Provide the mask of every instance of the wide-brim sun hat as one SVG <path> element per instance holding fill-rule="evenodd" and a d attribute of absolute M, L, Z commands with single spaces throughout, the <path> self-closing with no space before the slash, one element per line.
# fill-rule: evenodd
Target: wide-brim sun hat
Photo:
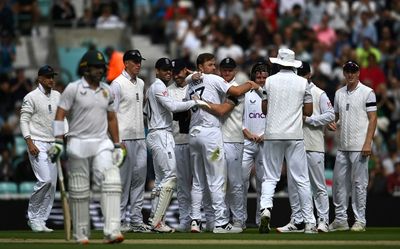
<path fill-rule="evenodd" d="M 279 49 L 277 57 L 270 57 L 269 60 L 273 63 L 278 64 L 283 66 L 299 68 L 302 64 L 302 62 L 298 60 L 295 59 L 295 55 L 294 51 L 290 50 L 291 49 L 281 48 L 283 49 Z"/>

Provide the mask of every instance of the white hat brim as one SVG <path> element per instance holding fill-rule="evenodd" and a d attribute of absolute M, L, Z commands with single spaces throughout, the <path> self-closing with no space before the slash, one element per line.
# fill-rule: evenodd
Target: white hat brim
<path fill-rule="evenodd" d="M 269 58 L 272 63 L 278 64 L 284 66 L 299 68 L 302 64 L 302 62 L 298 60 L 294 60 L 293 62 L 284 61 L 278 58 L 272 57 Z"/>

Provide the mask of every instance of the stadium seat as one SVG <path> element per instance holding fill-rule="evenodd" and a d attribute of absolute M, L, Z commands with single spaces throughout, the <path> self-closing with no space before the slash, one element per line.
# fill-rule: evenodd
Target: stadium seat
<path fill-rule="evenodd" d="M 32 181 L 24 181 L 26 182 L 21 182 L 19 185 L 19 193 L 22 194 L 31 194 L 33 191 L 33 189 L 36 183 Z"/>
<path fill-rule="evenodd" d="M 17 194 L 18 192 L 18 188 L 16 183 L 14 182 L 0 182 L 0 194 Z"/>

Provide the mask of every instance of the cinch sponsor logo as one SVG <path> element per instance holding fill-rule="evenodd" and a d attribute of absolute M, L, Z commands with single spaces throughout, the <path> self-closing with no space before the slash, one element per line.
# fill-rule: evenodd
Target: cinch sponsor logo
<path fill-rule="evenodd" d="M 262 113 L 255 113 L 251 112 L 253 113 L 249 113 L 249 118 L 252 118 L 250 119 L 255 118 L 266 118 L 266 115 Z"/>

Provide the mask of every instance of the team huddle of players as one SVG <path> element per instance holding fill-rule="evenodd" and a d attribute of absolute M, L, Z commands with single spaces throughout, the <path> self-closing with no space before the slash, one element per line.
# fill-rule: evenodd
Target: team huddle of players
<path fill-rule="evenodd" d="M 106 244 L 123 242 L 122 232 L 190 232 L 239 233 L 246 229 L 247 213 L 247 194 L 251 171 L 255 170 L 257 191 L 257 209 L 256 220 L 260 233 L 269 233 L 274 194 L 284 163 L 287 169 L 289 198 L 292 211 L 290 222 L 285 226 L 276 228 L 278 232 L 296 232 L 315 233 L 350 229 L 347 220 L 347 210 L 350 193 L 356 222 L 351 226 L 351 231 L 365 231 L 365 211 L 368 176 L 367 162 L 371 151 L 372 137 L 376 124 L 376 101 L 373 91 L 358 81 L 359 66 L 351 60 L 342 67 L 347 85 L 337 91 L 334 109 L 325 93 L 311 82 L 311 69 L 308 63 L 295 60 L 295 53 L 288 49 L 280 49 L 277 58 L 269 58 L 270 62 L 258 62 L 251 69 L 249 82 L 236 82 L 236 62 L 230 57 L 219 62 L 219 75 L 214 55 L 207 53 L 198 55 L 196 71 L 189 71 L 182 59 L 161 58 L 155 63 L 156 79 L 145 92 L 145 84 L 138 76 L 144 59 L 138 50 L 127 50 L 123 57 L 125 69 L 110 85 L 100 82 L 105 70 L 105 62 L 100 51 L 90 51 L 85 54 L 80 63 L 84 73 L 81 79 L 68 85 L 60 98 L 51 133 L 57 138 L 55 145 L 57 153 L 52 158 L 59 157 L 64 148 L 62 138 L 65 133 L 66 118 L 69 127 L 67 147 L 68 163 L 68 187 L 72 212 L 73 236 L 78 243 L 88 243 L 90 235 L 89 211 L 90 167 L 93 171 L 94 182 L 101 186 L 102 196 L 101 207 L 105 218 L 104 235 Z M 335 220 L 329 225 L 329 202 L 324 173 L 324 127 L 339 132 L 340 142 L 334 173 L 333 197 L 335 208 Z M 146 177 L 147 149 L 151 152 L 155 173 L 155 186 L 151 193 L 152 209 L 148 223 L 143 222 L 142 210 Z M 179 205 L 179 226 L 173 229 L 165 223 L 165 214 L 175 189 Z M 45 231 L 46 214 L 36 215 L 28 210 L 32 230 Z M 202 227 L 202 208 L 206 218 L 205 228 Z M 147 123 L 148 135 L 144 133 L 144 119 Z M 317 213 L 317 220 L 313 214 L 313 199 Z M 23 135 L 27 140 L 31 134 L 27 130 Z M 35 155 L 31 155 L 31 162 L 35 160 Z M 42 193 L 48 197 L 52 193 Z M 271 70 L 271 62 L 275 70 Z"/>

